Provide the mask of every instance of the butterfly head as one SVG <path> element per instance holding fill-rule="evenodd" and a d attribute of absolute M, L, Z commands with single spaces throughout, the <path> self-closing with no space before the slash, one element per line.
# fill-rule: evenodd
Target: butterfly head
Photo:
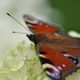
<path fill-rule="evenodd" d="M 50 25 L 45 22 L 42 21 L 37 19 L 37 18 L 34 17 L 29 15 L 24 15 L 23 17 L 25 22 L 27 25 L 30 31 L 34 33 L 35 34 L 40 33 L 44 33 L 44 34 L 58 31 L 59 29 L 57 27 L 53 26 Z"/>

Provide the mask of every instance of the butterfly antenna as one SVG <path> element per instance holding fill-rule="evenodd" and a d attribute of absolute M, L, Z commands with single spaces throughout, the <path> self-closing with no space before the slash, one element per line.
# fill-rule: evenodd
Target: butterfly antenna
<path fill-rule="evenodd" d="M 29 32 L 30 32 L 26 27 L 15 18 L 11 15 L 12 14 L 7 13 L 6 14 L 13 19 L 18 23 Z"/>
<path fill-rule="evenodd" d="M 11 32 L 13 33 L 24 34 L 28 34 L 26 33 L 14 31 Z"/>

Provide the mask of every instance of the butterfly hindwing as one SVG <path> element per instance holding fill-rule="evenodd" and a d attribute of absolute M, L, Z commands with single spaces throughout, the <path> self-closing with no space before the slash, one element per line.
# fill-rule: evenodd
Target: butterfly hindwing
<path fill-rule="evenodd" d="M 76 69 L 76 64 L 74 64 L 74 62 L 70 59 L 57 51 L 55 49 L 51 48 L 46 45 L 40 45 L 39 47 L 40 51 L 38 52 L 41 52 L 39 55 L 40 60 L 42 64 L 42 66 L 49 76 L 50 76 L 58 80 L 58 79 L 63 78 L 69 74 L 75 71 Z M 45 52 L 43 55 L 41 51 L 45 51 Z M 56 75 L 56 76 L 53 75 L 57 74 Z"/>

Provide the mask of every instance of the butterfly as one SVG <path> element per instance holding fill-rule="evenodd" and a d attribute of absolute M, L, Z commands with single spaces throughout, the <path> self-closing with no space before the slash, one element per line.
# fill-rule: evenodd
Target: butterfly
<path fill-rule="evenodd" d="M 46 73 L 51 79 L 56 80 L 61 80 L 65 79 L 66 76 L 75 71 L 80 67 L 79 61 L 80 53 L 80 38 L 75 38 L 68 35 L 64 33 L 55 25 L 51 25 L 48 23 L 41 20 L 39 20 L 36 18 L 30 15 L 24 15 L 23 18 L 26 24 L 29 29 L 33 34 L 26 35 L 29 39 L 31 41 L 35 44 L 35 48 L 36 52 L 37 53 L 41 63 L 42 67 Z"/>

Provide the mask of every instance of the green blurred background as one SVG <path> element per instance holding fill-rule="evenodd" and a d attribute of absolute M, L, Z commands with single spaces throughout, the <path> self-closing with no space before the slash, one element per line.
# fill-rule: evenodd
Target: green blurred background
<path fill-rule="evenodd" d="M 63 25 L 64 29 L 66 32 L 72 30 L 76 30 L 74 31 L 80 32 L 80 0 L 47 0 L 51 3 L 50 4 L 52 7 L 57 9 L 63 13 L 64 17 L 64 21 Z"/>

